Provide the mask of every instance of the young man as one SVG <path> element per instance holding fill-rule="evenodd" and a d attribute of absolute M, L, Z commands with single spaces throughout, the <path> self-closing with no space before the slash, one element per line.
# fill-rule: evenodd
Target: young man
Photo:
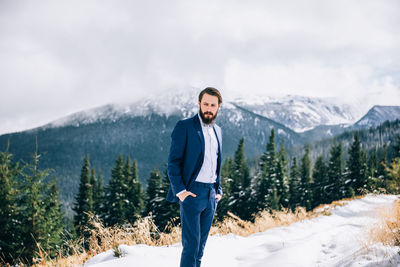
<path fill-rule="evenodd" d="M 182 231 L 182 243 L 183 247 L 180 265 L 182 267 L 200 267 L 202 257 L 205 245 L 213 219 L 217 203 L 222 198 L 222 191 L 220 183 L 221 158 L 222 154 L 222 135 L 220 127 L 214 123 L 222 102 L 222 98 L 220 93 L 216 88 L 208 87 L 200 92 L 198 101 L 199 107 L 199 112 L 194 117 L 179 121 L 176 125 L 171 135 L 171 141 L 170 152 L 168 160 L 168 174 L 170 181 L 170 188 L 167 196 L 167 200 L 173 202 L 179 202 L 180 206 L 180 211 Z"/>

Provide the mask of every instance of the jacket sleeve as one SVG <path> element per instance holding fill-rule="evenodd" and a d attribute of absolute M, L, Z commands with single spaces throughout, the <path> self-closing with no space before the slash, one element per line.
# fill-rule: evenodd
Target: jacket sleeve
<path fill-rule="evenodd" d="M 182 176 L 185 150 L 187 139 L 187 134 L 185 126 L 183 124 L 180 120 L 176 125 L 171 135 L 171 143 L 170 150 L 167 167 L 168 176 L 171 184 L 174 195 L 186 189 L 185 185 L 184 185 Z"/>

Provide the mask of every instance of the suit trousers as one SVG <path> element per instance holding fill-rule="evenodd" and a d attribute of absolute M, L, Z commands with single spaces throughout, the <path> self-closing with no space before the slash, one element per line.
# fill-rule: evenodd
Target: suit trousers
<path fill-rule="evenodd" d="M 207 240 L 217 205 L 215 186 L 213 183 L 208 183 L 194 182 L 194 186 L 189 190 L 197 196 L 195 197 L 187 196 L 182 203 L 180 200 L 180 211 L 182 231 L 182 244 L 183 248 L 181 258 L 180 267 L 200 267 L 205 245 Z"/>

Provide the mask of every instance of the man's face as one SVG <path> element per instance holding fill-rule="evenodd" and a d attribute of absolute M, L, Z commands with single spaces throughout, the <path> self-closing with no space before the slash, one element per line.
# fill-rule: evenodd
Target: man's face
<path fill-rule="evenodd" d="M 201 102 L 199 102 L 200 111 L 200 115 L 204 123 L 209 124 L 213 122 L 217 116 L 218 111 L 220 107 L 220 105 L 218 102 L 218 97 L 205 93 L 202 98 Z"/>

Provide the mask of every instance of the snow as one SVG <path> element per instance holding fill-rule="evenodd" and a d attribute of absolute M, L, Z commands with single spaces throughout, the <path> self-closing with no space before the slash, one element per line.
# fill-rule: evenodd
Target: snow
<path fill-rule="evenodd" d="M 394 266 L 400 265 L 400 256 L 397 252 L 398 248 L 375 244 L 366 249 L 368 228 L 379 221 L 378 210 L 392 205 L 397 196 L 387 195 L 367 195 L 365 198 L 345 202 L 348 204 L 330 209 L 331 215 L 319 217 L 294 223 L 288 226 L 277 227 L 246 237 L 242 237 L 231 234 L 222 236 L 218 235 L 210 236 L 205 249 L 202 266 L 207 267 L 235 266 L 248 267 L 271 266 Z M 133 246 L 121 245 L 119 248 L 123 255 L 121 258 L 114 258 L 112 250 L 99 254 L 88 261 L 84 266 L 100 267 L 105 266 L 144 266 L 148 267 L 171 266 L 179 266 L 181 244 L 177 243 L 171 246 L 155 247 L 144 245 L 137 245 Z"/>
<path fill-rule="evenodd" d="M 243 118 L 237 114 L 243 114 L 236 109 L 239 106 L 257 114 L 281 123 L 295 131 L 302 132 L 309 130 L 319 125 L 324 125 L 351 124 L 355 122 L 367 111 L 366 107 L 353 102 L 347 103 L 338 98 L 315 98 L 295 95 L 275 96 L 251 95 L 244 95 L 241 97 L 232 98 L 226 97 L 222 105 L 222 109 L 227 111 L 236 113 L 236 117 L 231 120 L 234 123 L 239 123 Z M 200 89 L 196 88 L 184 89 L 170 89 L 162 93 L 150 95 L 140 100 L 132 102 L 128 100 L 126 102 L 114 103 L 74 113 L 49 123 L 39 128 L 43 129 L 70 126 L 77 127 L 101 121 L 115 121 L 122 117 L 148 116 L 152 114 L 164 115 L 168 117 L 172 115 L 178 115 L 187 118 L 193 116 L 198 110 L 197 100 Z"/>

